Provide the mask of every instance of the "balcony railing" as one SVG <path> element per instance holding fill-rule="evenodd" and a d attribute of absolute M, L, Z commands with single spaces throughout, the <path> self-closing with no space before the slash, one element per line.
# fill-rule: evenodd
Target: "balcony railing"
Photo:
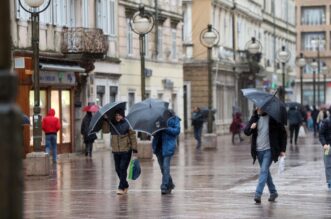
<path fill-rule="evenodd" d="M 76 28 L 65 28 L 63 32 L 62 52 L 66 54 L 106 54 L 109 48 L 109 44 L 107 36 L 102 33 L 104 32 L 100 29 L 92 28 L 85 28 L 80 27 Z"/>

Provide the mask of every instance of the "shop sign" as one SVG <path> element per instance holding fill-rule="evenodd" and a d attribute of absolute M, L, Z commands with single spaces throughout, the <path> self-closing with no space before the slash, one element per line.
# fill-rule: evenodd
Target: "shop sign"
<path fill-rule="evenodd" d="M 74 72 L 60 72 L 44 71 L 40 71 L 40 83 L 43 84 L 47 84 L 66 85 L 74 85 L 76 84 L 76 80 Z"/>

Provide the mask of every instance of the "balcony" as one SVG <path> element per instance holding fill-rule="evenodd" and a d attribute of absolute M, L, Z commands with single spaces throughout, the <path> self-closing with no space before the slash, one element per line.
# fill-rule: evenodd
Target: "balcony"
<path fill-rule="evenodd" d="M 85 28 L 79 27 L 77 28 L 65 28 L 63 32 L 62 53 L 67 54 L 74 54 L 81 55 L 85 56 L 102 57 L 107 53 L 109 46 L 108 37 L 102 33 L 104 32 L 100 29 L 92 28 Z"/>

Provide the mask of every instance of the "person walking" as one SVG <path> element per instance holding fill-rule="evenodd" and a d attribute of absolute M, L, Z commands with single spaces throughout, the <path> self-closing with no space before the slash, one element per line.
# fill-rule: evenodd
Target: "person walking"
<path fill-rule="evenodd" d="M 83 119 L 81 126 L 81 134 L 83 135 L 85 146 L 85 156 L 87 156 L 92 157 L 93 145 L 94 141 L 97 139 L 97 135 L 94 133 L 89 135 L 89 126 L 92 118 L 92 114 L 91 112 L 87 112 Z"/>
<path fill-rule="evenodd" d="M 57 161 L 57 132 L 60 130 L 61 126 L 59 119 L 56 117 L 55 116 L 55 110 L 51 108 L 48 113 L 47 116 L 43 118 L 42 123 L 42 129 L 45 133 L 46 139 L 46 143 L 45 150 L 47 154 L 50 154 L 50 150 L 52 150 L 53 163 L 55 164 Z"/>
<path fill-rule="evenodd" d="M 153 138 L 152 144 L 153 152 L 156 156 L 161 170 L 162 175 L 161 192 L 162 195 L 170 194 L 175 187 L 173 180 L 170 174 L 170 163 L 175 151 L 176 145 L 176 141 L 177 137 L 180 133 L 180 118 L 175 115 L 173 111 L 168 111 L 171 115 L 171 116 L 167 123 L 168 127 L 165 129 L 156 133 Z"/>
<path fill-rule="evenodd" d="M 316 137 L 319 129 L 318 128 L 317 118 L 319 113 L 319 112 L 316 107 L 314 104 L 313 109 L 311 113 L 311 117 L 313 121 L 313 127 L 314 133 L 314 137 Z"/>
<path fill-rule="evenodd" d="M 295 106 L 291 106 L 288 111 L 288 119 L 290 134 L 290 141 L 291 147 L 293 144 L 293 135 L 294 137 L 294 144 L 297 145 L 297 141 L 300 127 L 303 120 L 303 118 L 301 112 L 298 110 L 297 110 Z"/>
<path fill-rule="evenodd" d="M 232 143 L 234 146 L 235 142 L 235 135 L 238 135 L 241 143 L 243 141 L 243 137 L 242 139 L 241 135 L 242 121 L 241 117 L 241 113 L 237 112 L 233 117 L 232 123 L 231 123 L 230 127 L 230 131 L 232 134 Z"/>
<path fill-rule="evenodd" d="M 115 116 L 109 121 L 111 137 L 111 146 L 115 164 L 115 169 L 117 174 L 120 181 L 118 187 L 117 194 L 120 195 L 126 194 L 128 191 L 129 185 L 127 181 L 127 170 L 129 166 L 132 154 L 132 153 L 137 153 L 137 145 L 136 132 L 131 129 L 129 124 L 125 118 L 124 110 L 119 110 L 115 112 Z"/>
<path fill-rule="evenodd" d="M 276 121 L 266 113 L 259 108 L 257 108 L 254 112 L 247 125 L 244 130 L 244 133 L 248 136 L 252 135 L 251 148 L 251 153 L 253 160 L 253 165 L 257 158 L 260 165 L 260 171 L 258 183 L 256 189 L 254 200 L 257 203 L 261 203 L 261 197 L 266 183 L 270 193 L 269 201 L 271 202 L 275 201 L 278 196 L 276 188 L 273 182 L 271 174 L 269 169 L 272 163 L 272 161 L 277 162 L 279 156 L 285 156 L 287 137 L 286 131 L 284 126 Z"/>
<path fill-rule="evenodd" d="M 194 129 L 194 137 L 197 141 L 197 144 L 196 149 L 200 149 L 201 147 L 201 138 L 203 126 L 204 120 L 203 115 L 200 108 L 199 107 L 195 107 L 192 114 L 192 125 Z"/>
<path fill-rule="evenodd" d="M 331 190 L 331 155 L 329 151 L 330 151 L 331 137 L 331 121 L 330 117 L 322 121 L 321 126 L 319 132 L 319 139 L 324 151 L 324 161 L 326 180 L 327 186 L 330 192 Z"/>

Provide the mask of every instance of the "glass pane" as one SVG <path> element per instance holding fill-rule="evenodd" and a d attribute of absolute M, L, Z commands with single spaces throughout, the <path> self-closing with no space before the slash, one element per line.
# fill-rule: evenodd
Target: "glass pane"
<path fill-rule="evenodd" d="M 58 110 L 60 110 L 60 106 L 59 91 L 57 90 L 52 90 L 51 93 L 51 109 L 52 107 L 55 111 L 55 115 L 57 118 L 61 118 L 59 116 L 60 111 Z M 59 145 L 60 141 L 60 136 L 58 132 L 57 138 L 57 142 Z"/>
<path fill-rule="evenodd" d="M 32 89 L 29 93 L 29 107 L 30 125 L 30 146 L 33 146 L 33 118 L 34 96 L 34 92 Z M 46 115 L 47 113 L 47 104 L 46 91 L 42 90 L 40 92 L 40 101 L 41 115 L 43 119 Z M 45 145 L 45 139 L 44 132 L 42 132 L 42 145 Z"/>
<path fill-rule="evenodd" d="M 62 91 L 61 100 L 62 98 L 62 139 L 63 143 L 70 143 L 71 141 L 71 104 L 70 91 Z"/>

